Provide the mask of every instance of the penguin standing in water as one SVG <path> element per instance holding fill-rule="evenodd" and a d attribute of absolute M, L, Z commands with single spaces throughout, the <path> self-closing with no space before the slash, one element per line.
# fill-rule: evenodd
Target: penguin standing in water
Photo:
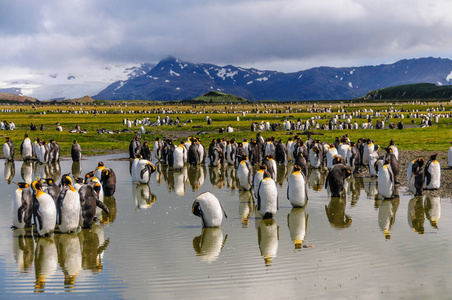
<path fill-rule="evenodd" d="M 308 169 L 306 160 L 302 152 L 298 152 L 295 157 L 295 161 L 294 165 L 298 165 L 305 176 L 307 179 L 307 171 Z"/>
<path fill-rule="evenodd" d="M 247 191 L 251 189 L 253 186 L 253 180 L 254 176 L 253 172 L 253 168 L 247 157 L 246 156 L 244 157 L 240 157 L 240 161 L 238 166 L 237 175 L 239 182 L 240 187 Z"/>
<path fill-rule="evenodd" d="M 56 223 L 56 208 L 55 203 L 51 196 L 43 191 L 41 182 L 37 181 L 32 182 L 32 187 L 35 189 L 36 193 L 33 198 L 33 210 L 34 222 L 38 235 L 41 236 L 49 235 L 54 232 L 55 227 Z"/>
<path fill-rule="evenodd" d="M 151 174 L 156 170 L 154 165 L 150 162 L 147 160 L 136 157 L 133 162 L 132 165 L 132 181 L 142 183 L 146 183 L 150 182 Z"/>
<path fill-rule="evenodd" d="M 105 204 L 99 200 L 98 196 L 99 186 L 84 185 L 80 187 L 79 192 L 81 209 L 80 220 L 79 224 L 84 228 L 91 228 L 93 224 L 96 213 L 96 208 L 98 207 L 103 210 L 107 214 L 109 214 L 109 211 Z"/>
<path fill-rule="evenodd" d="M 6 140 L 3 146 L 3 152 L 6 160 L 11 161 L 15 160 L 14 159 L 14 145 L 12 141 L 9 137 L 6 137 Z"/>
<path fill-rule="evenodd" d="M 49 194 L 53 199 L 55 204 L 57 203 L 58 198 L 60 194 L 60 189 L 53 179 L 51 178 L 46 178 L 45 181 L 46 185 L 44 186 L 43 187 L 43 191 Z"/>
<path fill-rule="evenodd" d="M 182 169 L 185 164 L 187 155 L 186 152 L 187 151 L 184 145 L 182 144 L 181 144 L 173 150 L 173 165 L 174 169 L 178 170 Z"/>
<path fill-rule="evenodd" d="M 227 215 L 219 200 L 212 193 L 208 192 L 204 192 L 197 197 L 194 202 L 192 206 L 192 213 L 197 216 L 201 218 L 203 227 L 211 228 L 212 227 L 220 227 L 223 219 L 223 214 L 227 219 Z"/>
<path fill-rule="evenodd" d="M 154 143 L 153 152 L 154 150 L 154 155 L 157 160 L 159 160 L 163 159 L 163 150 L 164 146 L 163 141 L 159 138 L 158 137 Z"/>
<path fill-rule="evenodd" d="M 271 177 L 270 173 L 267 171 L 265 171 L 263 180 L 260 182 L 259 187 L 257 193 L 257 209 L 259 213 L 263 219 L 269 219 L 273 218 L 279 208 L 278 205 L 278 199 L 276 183 Z"/>
<path fill-rule="evenodd" d="M 257 194 L 260 183 L 263 179 L 264 177 L 264 173 L 267 169 L 266 165 L 262 164 L 259 164 L 259 169 L 255 174 L 253 179 L 254 195 L 257 200 Z"/>
<path fill-rule="evenodd" d="M 287 149 L 285 145 L 282 141 L 282 139 L 280 139 L 276 145 L 275 150 L 275 161 L 278 162 L 276 163 L 281 165 L 287 163 Z"/>
<path fill-rule="evenodd" d="M 79 229 L 80 216 L 81 212 L 80 197 L 79 193 L 76 191 L 72 185 L 72 181 L 70 177 L 66 175 L 62 179 L 63 189 L 60 194 L 57 201 L 57 224 L 59 228 L 62 233 L 68 233 L 75 232 Z"/>
<path fill-rule="evenodd" d="M 73 143 L 71 150 L 71 155 L 73 162 L 80 162 L 81 158 L 81 146 L 76 142 L 78 141 L 74 140 Z"/>
<path fill-rule="evenodd" d="M 344 180 L 351 175 L 351 171 L 350 167 L 340 163 L 333 165 L 327 175 L 325 182 L 325 188 L 328 189 L 328 187 L 333 197 L 340 197 L 342 192 L 344 188 Z"/>
<path fill-rule="evenodd" d="M 386 159 L 383 166 L 378 170 L 378 188 L 380 195 L 386 199 L 389 199 L 394 197 L 394 193 L 395 187 L 394 177 L 390 164 L 389 158 L 386 158 Z"/>
<path fill-rule="evenodd" d="M 423 166 L 425 161 L 421 158 L 417 158 L 419 159 L 414 160 L 410 163 L 408 167 L 407 174 L 408 187 L 411 192 L 416 195 L 422 195 L 424 182 L 425 180 L 425 175 Z"/>
<path fill-rule="evenodd" d="M 430 160 L 426 163 L 424 174 L 425 172 L 425 189 L 438 189 L 440 188 L 441 180 L 441 167 L 438 161 L 436 160 L 437 154 L 433 154 L 435 155 L 431 155 Z"/>
<path fill-rule="evenodd" d="M 95 177 L 99 179 L 101 178 L 102 171 L 105 169 L 105 166 L 103 162 L 101 160 L 98 164 L 97 168 L 94 170 L 94 174 L 92 174 L 92 177 Z"/>
<path fill-rule="evenodd" d="M 384 158 L 388 157 L 390 161 L 392 172 L 393 170 L 394 180 L 397 185 L 398 183 L 398 177 L 400 168 L 397 156 L 395 155 L 393 151 L 394 151 L 392 147 L 387 147 L 386 149 L 387 153 Z"/>
<path fill-rule="evenodd" d="M 262 164 L 266 165 L 268 171 L 270 175 L 273 180 L 276 180 L 277 172 L 277 165 L 275 160 L 274 160 L 272 156 L 267 156 L 265 157 L 264 158 Z"/>
<path fill-rule="evenodd" d="M 297 165 L 293 166 L 293 171 L 289 178 L 289 182 L 287 190 L 287 199 L 291 202 L 292 207 L 297 208 L 305 206 L 308 200 L 308 194 L 307 183 L 305 175 L 301 172 L 301 168 Z"/>
<path fill-rule="evenodd" d="M 335 144 L 330 144 L 328 150 L 326 154 L 326 165 L 328 170 L 332 167 L 333 163 L 333 159 L 338 153 L 337 148 L 333 145 Z"/>
<path fill-rule="evenodd" d="M 22 157 L 24 161 L 30 160 L 31 159 L 33 154 L 32 147 L 32 143 L 27 133 L 25 133 L 24 138 L 24 139 L 21 144 L 20 148 L 20 152 Z"/>
<path fill-rule="evenodd" d="M 100 181 L 102 185 L 104 191 L 104 195 L 106 196 L 110 196 L 114 195 L 116 187 L 116 176 L 114 171 L 110 168 L 106 168 L 102 170 Z"/>
<path fill-rule="evenodd" d="M 30 188 L 29 189 L 29 184 L 24 182 L 16 183 L 18 185 L 18 189 L 15 192 L 12 203 L 12 219 L 13 227 L 18 229 L 27 228 L 31 227 L 32 223 L 33 207 L 33 199 Z"/>

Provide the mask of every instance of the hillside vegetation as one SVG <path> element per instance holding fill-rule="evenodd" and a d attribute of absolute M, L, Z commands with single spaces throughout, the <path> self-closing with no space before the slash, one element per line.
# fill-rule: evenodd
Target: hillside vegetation
<path fill-rule="evenodd" d="M 421 83 L 417 84 L 412 84 L 389 87 L 371 91 L 364 96 L 363 100 L 407 100 L 412 100 L 447 99 L 452 99 L 452 86 L 438 86 L 434 84 L 428 83 Z"/>

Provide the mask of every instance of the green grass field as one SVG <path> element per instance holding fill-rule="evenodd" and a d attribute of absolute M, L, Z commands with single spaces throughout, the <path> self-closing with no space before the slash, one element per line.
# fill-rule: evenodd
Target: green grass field
<path fill-rule="evenodd" d="M 283 118 L 290 116 L 290 120 L 296 121 L 300 117 L 303 121 L 315 115 L 322 116 L 321 124 L 326 124 L 332 116 L 338 114 L 339 106 L 349 113 L 358 109 L 365 110 L 381 111 L 383 115 L 387 115 L 390 109 L 404 110 L 403 115 L 408 115 L 408 111 L 417 110 L 421 113 L 425 113 L 427 109 L 438 108 L 441 104 L 446 111 L 432 113 L 451 113 L 452 106 L 451 102 L 421 104 L 407 103 L 332 103 L 322 102 L 315 105 L 311 103 L 234 104 L 186 105 L 179 103 L 173 105 L 153 102 L 104 102 L 99 104 L 83 105 L 72 105 L 50 104 L 37 106 L 27 105 L 0 105 L 0 119 L 15 123 L 16 129 L 12 131 L 0 131 L 0 135 L 11 138 L 15 144 L 16 156 L 20 156 L 19 149 L 24 135 L 27 131 L 31 139 L 38 137 L 44 140 L 54 139 L 60 144 L 62 156 L 69 155 L 73 140 L 77 140 L 82 147 L 83 155 L 93 155 L 128 151 L 129 143 L 135 133 L 98 134 L 96 129 L 121 130 L 126 128 L 123 124 L 123 119 L 140 120 L 148 116 L 154 122 L 159 114 L 162 119 L 168 114 L 174 120 L 178 115 L 182 123 L 190 119 L 194 122 L 179 127 L 173 126 L 149 126 L 145 129 L 154 133 L 142 135 L 142 139 L 151 145 L 157 137 L 166 137 L 177 139 L 193 136 L 199 136 L 207 148 L 211 139 L 221 137 L 241 139 L 255 138 L 256 132 L 250 132 L 250 123 L 263 121 L 276 122 L 282 125 Z M 362 137 L 372 139 L 382 146 L 386 146 L 392 138 L 400 149 L 446 151 L 450 146 L 452 139 L 452 118 L 440 118 L 439 123 L 427 128 L 420 128 L 421 118 L 410 119 L 404 118 L 405 130 L 389 130 L 386 123 L 384 130 L 336 130 L 330 131 L 314 130 L 325 135 L 314 136 L 322 141 L 331 142 L 337 137 L 347 134 L 353 142 Z M 282 130 L 262 132 L 264 138 L 272 136 L 285 142 L 291 135 Z M 331 108 L 332 113 L 309 113 L 308 109 Z M 71 129 L 75 128 L 76 124 L 89 132 L 85 134 L 67 132 Z M 181 113 L 148 113 L 154 109 L 174 110 Z M 218 133 L 220 128 L 226 128 L 230 123 L 234 129 L 233 133 Z M 36 124 L 39 131 L 30 131 L 30 123 Z M 208 126 L 205 119 L 208 114 L 214 122 Z M 63 128 L 62 132 L 55 131 L 57 121 Z M 76 114 L 67 112 L 71 111 L 81 111 L 90 113 Z M 139 130 L 140 126 L 132 126 L 131 131 Z M 244 118 L 241 114 L 242 110 L 248 112 Z M 259 108 L 259 114 L 250 112 Z M 365 119 L 356 119 L 360 125 Z M 207 132 L 203 135 L 197 135 L 199 131 Z M 389 120 L 396 124 L 400 119 Z M 382 118 L 372 118 L 374 123 Z M 40 125 L 44 125 L 44 131 L 39 130 Z M 201 124 L 203 128 L 192 128 Z M 240 121 L 236 121 L 236 116 L 240 116 Z M 268 109 L 270 113 L 264 113 Z"/>

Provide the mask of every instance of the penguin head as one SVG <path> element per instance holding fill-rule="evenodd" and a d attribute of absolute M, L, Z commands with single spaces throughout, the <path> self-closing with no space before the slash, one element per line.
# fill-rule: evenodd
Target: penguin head
<path fill-rule="evenodd" d="M 64 174 L 62 178 L 61 179 L 61 183 L 63 184 L 63 188 L 64 187 L 68 185 L 72 185 L 72 180 L 69 176 L 69 174 L 65 175 Z"/>
<path fill-rule="evenodd" d="M 19 186 L 19 188 L 23 189 L 28 187 L 29 185 L 28 183 L 24 182 L 13 182 Z"/>
<path fill-rule="evenodd" d="M 101 160 L 98 164 L 98 167 L 103 167 L 104 165 L 104 164 Z"/>
<path fill-rule="evenodd" d="M 54 184 L 54 180 L 51 178 L 46 178 L 44 181 L 49 185 L 50 185 Z"/>
<path fill-rule="evenodd" d="M 298 165 L 294 165 L 293 168 L 294 171 L 292 172 L 300 172 L 301 171 L 301 167 Z"/>
<path fill-rule="evenodd" d="M 430 156 L 430 159 L 433 161 L 435 161 L 437 157 L 438 153 L 435 154 Z"/>
<path fill-rule="evenodd" d="M 39 191 L 42 190 L 42 183 L 39 181 L 33 181 L 32 184 L 32 186 L 35 191 Z"/>
<path fill-rule="evenodd" d="M 266 170 L 264 172 L 264 177 L 263 175 L 264 180 L 266 178 L 271 178 L 271 174 Z"/>
<path fill-rule="evenodd" d="M 197 216 L 202 218 L 202 211 L 200 205 L 200 203 L 196 200 L 195 200 L 192 206 L 192 213 Z"/>

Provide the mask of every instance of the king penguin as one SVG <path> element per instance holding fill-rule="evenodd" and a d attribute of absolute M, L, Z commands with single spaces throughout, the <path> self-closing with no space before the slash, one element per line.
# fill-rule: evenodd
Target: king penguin
<path fill-rule="evenodd" d="M 384 163 L 384 164 L 378 171 L 378 188 L 380 195 L 386 199 L 389 199 L 394 197 L 395 184 L 394 180 L 394 176 L 391 168 L 389 159 L 387 158 Z"/>
<path fill-rule="evenodd" d="M 438 161 L 436 160 L 437 154 L 433 154 L 435 155 L 431 155 L 430 159 L 427 163 L 425 167 L 425 188 L 430 190 L 431 189 L 438 189 L 440 188 L 441 180 L 441 167 Z"/>
<path fill-rule="evenodd" d="M 151 174 L 156 170 L 154 165 L 149 161 L 144 159 L 140 159 L 138 157 L 134 159 L 132 166 L 132 181 L 135 182 L 142 183 L 146 183 L 150 182 Z"/>
<path fill-rule="evenodd" d="M 12 219 L 13 227 L 19 229 L 31 227 L 32 222 L 33 208 L 33 199 L 30 188 L 29 189 L 29 184 L 24 182 L 16 183 L 18 185 L 18 189 L 15 192 L 12 203 Z"/>
<path fill-rule="evenodd" d="M 11 161 L 15 160 L 14 159 L 14 145 L 12 141 L 9 137 L 5 137 L 6 140 L 3 146 L 3 150 L 4 154 L 6 160 Z"/>
<path fill-rule="evenodd" d="M 116 176 L 114 171 L 110 168 L 106 168 L 102 170 L 100 181 L 104 190 L 104 195 L 106 196 L 110 196 L 114 195 L 116 188 Z"/>
<path fill-rule="evenodd" d="M 78 192 L 74 188 L 72 185 L 72 179 L 68 176 L 64 176 L 61 181 L 63 185 L 63 189 L 60 194 L 57 201 L 57 224 L 59 228 L 62 233 L 68 233 L 75 232 L 79 229 L 80 213 L 81 213 L 80 196 Z"/>
<path fill-rule="evenodd" d="M 79 162 L 81 159 L 81 146 L 76 142 L 78 141 L 74 140 L 73 143 L 71 150 L 71 155 L 73 162 Z"/>
<path fill-rule="evenodd" d="M 186 153 L 187 151 L 184 145 L 182 144 L 181 144 L 173 150 L 173 165 L 174 169 L 178 170 L 182 169 L 185 164 L 187 155 Z"/>
<path fill-rule="evenodd" d="M 253 168 L 247 157 L 246 157 L 242 160 L 241 160 L 238 166 L 237 175 L 239 182 L 240 187 L 247 191 L 251 189 L 253 185 Z"/>
<path fill-rule="evenodd" d="M 325 183 L 325 187 L 327 190 L 328 188 L 331 193 L 333 197 L 340 197 L 344 188 L 344 180 L 351 175 L 351 168 L 341 163 L 337 163 L 339 164 L 334 164 L 329 171 L 326 178 Z"/>
<path fill-rule="evenodd" d="M 269 219 L 273 218 L 279 208 L 278 205 L 278 199 L 276 183 L 271 177 L 270 173 L 267 171 L 265 171 L 263 180 L 260 182 L 257 194 L 257 209 L 259 213 L 263 219 Z"/>
<path fill-rule="evenodd" d="M 413 160 L 409 165 L 407 171 L 407 175 L 408 187 L 411 192 L 416 195 L 422 195 L 424 182 L 425 180 L 425 174 L 423 166 L 425 161 L 421 158 L 420 158 Z"/>
<path fill-rule="evenodd" d="M 197 197 L 194 202 L 192 206 L 192 210 L 193 214 L 201 218 L 203 227 L 211 228 L 212 227 L 220 227 L 223 219 L 223 214 L 227 219 L 227 215 L 219 200 L 212 193 L 208 192 L 204 192 Z"/>
<path fill-rule="evenodd" d="M 301 169 L 298 165 L 294 165 L 292 173 L 289 178 L 289 182 L 287 190 L 287 199 L 291 202 L 292 207 L 297 208 L 305 206 L 308 200 L 308 192 L 306 179 L 304 174 Z"/>
<path fill-rule="evenodd" d="M 79 190 L 81 210 L 80 219 L 79 225 L 83 228 L 91 228 L 93 224 L 96 213 L 96 208 L 98 207 L 102 209 L 106 214 L 110 214 L 108 209 L 103 202 L 99 201 L 96 189 L 100 187 L 94 187 L 91 185 L 82 185 Z"/>
<path fill-rule="evenodd" d="M 36 192 L 33 199 L 33 207 L 34 223 L 36 227 L 37 232 L 39 236 L 51 235 L 54 231 L 56 223 L 56 208 L 55 203 L 51 196 L 43 191 L 41 182 L 37 181 L 33 181 L 32 186 Z"/>
<path fill-rule="evenodd" d="M 20 149 L 21 155 L 24 161 L 30 160 L 31 159 L 33 154 L 32 147 L 32 143 L 27 133 L 26 134 L 25 132 L 24 139 L 21 144 Z"/>

